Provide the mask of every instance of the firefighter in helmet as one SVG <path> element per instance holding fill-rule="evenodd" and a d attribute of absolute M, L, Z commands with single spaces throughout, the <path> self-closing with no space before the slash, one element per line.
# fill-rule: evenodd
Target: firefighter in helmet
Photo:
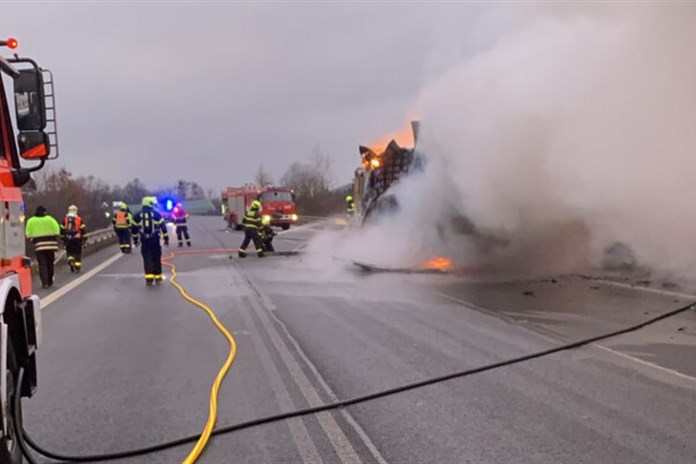
<path fill-rule="evenodd" d="M 346 212 L 348 216 L 352 216 L 354 215 L 356 210 L 354 200 L 352 195 L 348 194 L 345 198 L 346 204 Z"/>
<path fill-rule="evenodd" d="M 261 210 L 261 202 L 258 200 L 253 200 L 242 221 L 245 236 L 237 255 L 241 258 L 245 258 L 247 255 L 245 251 L 251 241 L 253 241 L 256 249 L 257 255 L 260 258 L 264 256 L 263 244 L 262 244 L 259 232 L 262 225 Z"/>
<path fill-rule="evenodd" d="M 61 234 L 61 228 L 59 222 L 48 213 L 46 208 L 40 205 L 36 209 L 35 215 L 27 220 L 25 233 L 27 238 L 33 243 L 36 258 L 38 263 L 40 279 L 42 284 L 42 288 L 47 288 L 53 285 L 54 275 L 54 265 L 55 253 L 58 249 L 59 244 L 58 241 Z"/>
<path fill-rule="evenodd" d="M 123 254 L 131 253 L 132 250 L 131 245 L 131 239 L 132 215 L 128 209 L 127 203 L 121 202 L 119 206 L 119 209 L 114 216 L 113 221 L 113 226 L 118 238 L 120 250 Z"/>
<path fill-rule="evenodd" d="M 157 200 L 153 197 L 144 197 L 142 201 L 142 208 L 140 212 L 136 213 L 133 217 L 131 230 L 133 234 L 133 239 L 136 247 L 140 241 L 144 267 L 146 285 L 151 286 L 154 282 L 161 283 L 163 279 L 161 258 L 162 254 L 162 250 L 160 240 L 162 239 L 165 245 L 169 247 L 169 240 L 167 230 L 164 219 L 161 214 L 156 208 Z"/>
<path fill-rule="evenodd" d="M 187 221 L 189 216 L 187 211 L 183 207 L 181 203 L 177 203 L 173 209 L 172 213 L 173 219 L 176 229 L 176 233 L 179 247 L 183 247 L 184 238 L 188 247 L 192 246 L 188 230 Z"/>
<path fill-rule="evenodd" d="M 62 234 L 65 245 L 67 259 L 71 272 L 80 272 L 82 267 L 81 261 L 83 244 L 86 237 L 86 227 L 83 220 L 78 214 L 78 208 L 74 205 L 69 205 L 67 213 L 63 221 L 62 228 Z"/>
<path fill-rule="evenodd" d="M 260 236 L 264 252 L 273 252 L 275 251 L 272 243 L 273 239 L 276 234 L 273 230 L 271 226 L 271 221 L 269 216 L 262 216 L 262 224 L 260 230 Z"/>

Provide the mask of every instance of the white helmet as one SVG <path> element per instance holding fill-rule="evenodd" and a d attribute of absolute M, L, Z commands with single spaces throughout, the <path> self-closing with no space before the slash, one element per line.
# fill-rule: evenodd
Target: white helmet
<path fill-rule="evenodd" d="M 68 214 L 71 215 L 77 215 L 78 211 L 78 210 L 77 206 L 73 205 L 70 205 L 68 208 Z"/>

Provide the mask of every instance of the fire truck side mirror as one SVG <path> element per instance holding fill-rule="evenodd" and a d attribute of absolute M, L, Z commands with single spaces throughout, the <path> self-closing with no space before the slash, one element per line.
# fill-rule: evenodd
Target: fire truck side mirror
<path fill-rule="evenodd" d="M 35 160 L 45 158 L 50 154 L 50 140 L 48 135 L 42 131 L 22 131 L 18 137 L 18 142 L 21 158 L 29 160 Z"/>
<path fill-rule="evenodd" d="M 15 107 L 17 126 L 20 132 L 29 131 L 43 131 L 46 127 L 46 114 L 43 77 L 40 71 L 32 68 L 19 70 L 19 74 L 14 81 Z"/>

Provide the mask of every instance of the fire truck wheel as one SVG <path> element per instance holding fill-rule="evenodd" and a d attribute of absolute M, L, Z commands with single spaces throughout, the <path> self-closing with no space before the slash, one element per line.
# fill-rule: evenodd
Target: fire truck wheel
<path fill-rule="evenodd" d="M 282 230 L 288 230 L 290 228 L 290 224 L 282 224 Z"/>
<path fill-rule="evenodd" d="M 17 442 L 15 425 L 11 416 L 7 418 L 9 434 L 0 438 L 0 462 L 11 464 L 21 464 L 22 460 L 21 450 Z M 9 411 L 13 412 L 14 404 L 15 387 L 18 370 L 14 352 L 13 345 L 10 341 L 8 344 L 7 357 L 7 370 L 3 375 L 7 375 L 7 394 Z M 2 422 L 2 411 L 0 408 L 0 425 Z M 19 411 L 17 417 L 21 417 L 21 411 Z"/>

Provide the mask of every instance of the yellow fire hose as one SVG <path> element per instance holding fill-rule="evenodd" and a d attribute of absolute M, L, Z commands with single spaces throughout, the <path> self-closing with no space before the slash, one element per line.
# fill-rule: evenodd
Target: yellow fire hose
<path fill-rule="evenodd" d="M 207 444 L 215 425 L 217 416 L 217 402 L 219 389 L 222 382 L 233 362 L 235 358 L 237 349 L 235 339 L 227 328 L 221 323 L 212 309 L 203 303 L 189 295 L 186 291 L 176 280 L 177 274 L 175 265 L 168 261 L 181 254 L 208 254 L 218 252 L 229 252 L 230 250 L 219 249 L 221 250 L 189 250 L 172 253 L 162 259 L 162 263 L 170 268 L 172 273 L 170 283 L 177 289 L 184 299 L 206 312 L 214 324 L 229 342 L 230 348 L 229 355 L 219 371 L 213 383 L 210 395 L 210 405 L 208 418 L 205 427 L 196 444 L 182 464 L 191 464 L 195 463 Z"/>

